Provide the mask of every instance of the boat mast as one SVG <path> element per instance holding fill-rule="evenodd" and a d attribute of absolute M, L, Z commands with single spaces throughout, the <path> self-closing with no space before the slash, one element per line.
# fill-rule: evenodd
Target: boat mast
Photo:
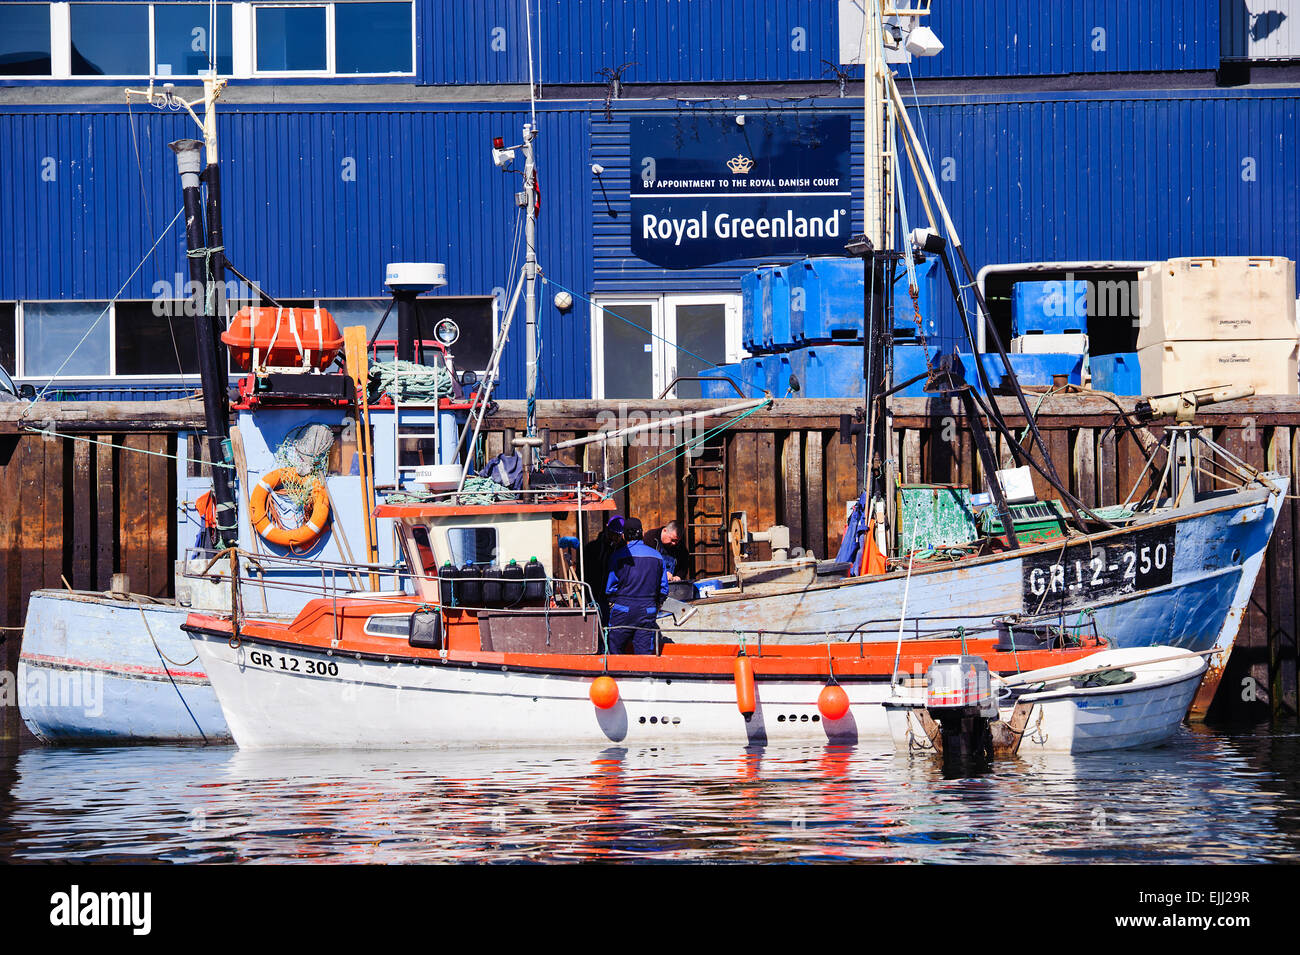
<path fill-rule="evenodd" d="M 232 458 L 224 351 L 219 338 L 221 318 L 217 303 L 224 305 L 225 264 L 220 203 L 219 162 L 215 105 L 226 85 L 212 66 L 203 78 L 202 119 L 193 108 L 200 100 L 188 102 L 177 97 L 169 84 L 159 93 L 151 83 L 147 90 L 127 90 L 127 97 L 142 95 L 151 105 L 185 109 L 202 131 L 203 140 L 184 139 L 168 144 L 175 153 L 182 184 L 190 279 L 196 297 L 193 305 L 199 370 L 204 404 L 207 456 L 212 468 L 216 547 L 221 550 L 238 545 L 237 509 L 231 478 Z M 201 182 L 207 183 L 207 226 L 206 231 Z"/>
<path fill-rule="evenodd" d="M 866 495 L 869 516 L 875 516 L 879 507 L 889 510 L 891 480 L 885 403 L 879 399 L 886 389 L 886 374 L 891 337 L 887 319 L 887 299 L 891 283 L 893 254 L 891 132 L 889 127 L 888 72 L 884 59 L 883 0 L 865 0 L 863 14 L 864 110 L 864 231 L 847 246 L 849 253 L 864 259 L 864 388 L 867 420 L 866 433 L 860 443 L 858 460 L 860 492 Z M 885 521 L 877 523 L 878 545 L 887 540 Z"/>
<path fill-rule="evenodd" d="M 538 372 L 536 279 L 537 275 L 536 230 L 539 196 L 533 143 L 537 134 L 536 125 L 524 124 L 522 146 L 525 161 L 523 201 L 526 209 L 524 278 L 525 282 L 526 353 L 526 393 L 527 405 L 526 436 L 531 439 L 537 435 L 535 412 Z"/>

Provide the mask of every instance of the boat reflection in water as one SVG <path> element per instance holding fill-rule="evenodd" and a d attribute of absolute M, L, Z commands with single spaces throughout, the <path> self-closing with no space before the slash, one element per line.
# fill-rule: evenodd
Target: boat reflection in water
<path fill-rule="evenodd" d="M 937 761 L 832 746 L 633 748 L 359 753 L 305 751 L 253 752 L 230 748 L 34 749 L 0 761 L 0 860 L 369 862 L 630 861 L 913 861 L 917 862 L 1144 861 L 1235 862 L 1300 860 L 1300 792 L 1286 782 L 1300 767 L 1300 736 L 1216 736 L 1204 730 L 1184 730 L 1164 748 L 1090 756 L 1047 754 L 998 763 L 984 776 L 945 779 Z"/>

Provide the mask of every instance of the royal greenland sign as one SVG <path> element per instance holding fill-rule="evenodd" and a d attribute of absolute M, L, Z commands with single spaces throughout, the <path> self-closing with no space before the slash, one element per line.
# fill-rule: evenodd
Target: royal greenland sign
<path fill-rule="evenodd" d="M 673 270 L 762 256 L 842 254 L 849 235 L 851 211 L 850 120 L 848 115 L 802 111 L 745 113 L 733 110 L 632 116 L 631 121 L 631 251 L 643 260 Z"/>

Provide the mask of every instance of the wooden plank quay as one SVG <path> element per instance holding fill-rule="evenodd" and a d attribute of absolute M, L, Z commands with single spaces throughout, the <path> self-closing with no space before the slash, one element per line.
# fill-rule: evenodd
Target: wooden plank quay
<path fill-rule="evenodd" d="M 160 597 L 171 594 L 176 490 L 174 462 L 134 450 L 177 452 L 177 432 L 202 427 L 202 407 L 196 400 L 158 402 L 0 404 L 0 626 L 20 629 L 31 590 L 69 585 L 105 590 L 114 572 L 129 572 L 135 589 Z M 843 533 L 847 505 L 857 497 L 856 433 L 841 431 L 841 418 L 861 409 L 861 400 L 778 399 L 771 406 L 735 421 L 719 434 L 724 470 L 722 514 L 744 511 L 756 530 L 780 521 L 790 528 L 792 545 L 821 557 L 834 556 Z M 1244 621 L 1240 651 L 1233 656 L 1216 705 L 1217 715 L 1236 718 L 1293 717 L 1297 714 L 1297 638 L 1300 633 L 1300 564 L 1294 552 L 1300 536 L 1300 508 L 1288 499 Z M 1112 503 L 1142 471 L 1143 461 L 1137 443 L 1111 429 L 1119 408 L 1132 413 L 1134 400 L 1084 396 L 1030 396 L 1030 405 L 1059 474 L 1086 504 Z M 647 527 L 687 517 L 688 456 L 671 449 L 683 438 L 699 437 L 722 422 L 714 417 L 689 427 L 669 428 L 555 453 L 560 460 L 613 476 L 619 510 L 641 518 Z M 902 398 L 892 401 L 891 449 L 908 481 L 984 485 L 984 472 L 957 401 Z M 1300 398 L 1260 397 L 1213 406 L 1197 418 L 1226 447 L 1258 466 L 1268 465 L 1289 476 L 1300 457 Z M 632 416 L 648 422 L 736 403 L 727 399 L 679 401 L 541 400 L 537 414 L 554 442 L 589 435 Z M 495 455 L 526 425 L 524 402 L 506 400 L 486 422 L 482 450 Z M 19 630 L 0 630 L 3 664 L 10 673 L 16 669 Z M 1027 425 L 1014 399 L 998 398 L 999 406 L 1017 437 Z M 17 733 L 17 713 L 9 706 L 0 713 L 0 740 Z M 91 443 L 32 432 L 30 428 L 97 441 Z M 999 458 L 1010 453 L 1000 438 Z"/>

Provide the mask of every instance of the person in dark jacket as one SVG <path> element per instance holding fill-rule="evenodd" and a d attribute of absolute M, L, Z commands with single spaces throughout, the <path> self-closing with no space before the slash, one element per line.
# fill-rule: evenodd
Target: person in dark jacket
<path fill-rule="evenodd" d="M 610 613 L 608 637 L 609 653 L 616 653 L 655 654 L 658 634 L 656 619 L 659 606 L 668 593 L 668 577 L 662 555 L 642 540 L 642 525 L 638 519 L 630 518 L 625 522 L 624 535 L 627 544 L 612 555 L 606 589 L 610 603 Z"/>
<path fill-rule="evenodd" d="M 608 580 L 610 559 L 615 552 L 623 546 L 624 519 L 616 514 L 611 516 L 599 534 L 584 546 L 582 557 L 583 580 L 589 587 L 596 602 L 600 614 L 602 625 L 607 626 L 609 619 L 609 604 L 606 592 L 606 585 Z"/>
<path fill-rule="evenodd" d="M 645 533 L 644 539 L 647 544 L 660 552 L 664 559 L 670 583 L 689 580 L 693 577 L 692 558 L 682 539 L 680 525 L 674 519 L 662 527 Z"/>

